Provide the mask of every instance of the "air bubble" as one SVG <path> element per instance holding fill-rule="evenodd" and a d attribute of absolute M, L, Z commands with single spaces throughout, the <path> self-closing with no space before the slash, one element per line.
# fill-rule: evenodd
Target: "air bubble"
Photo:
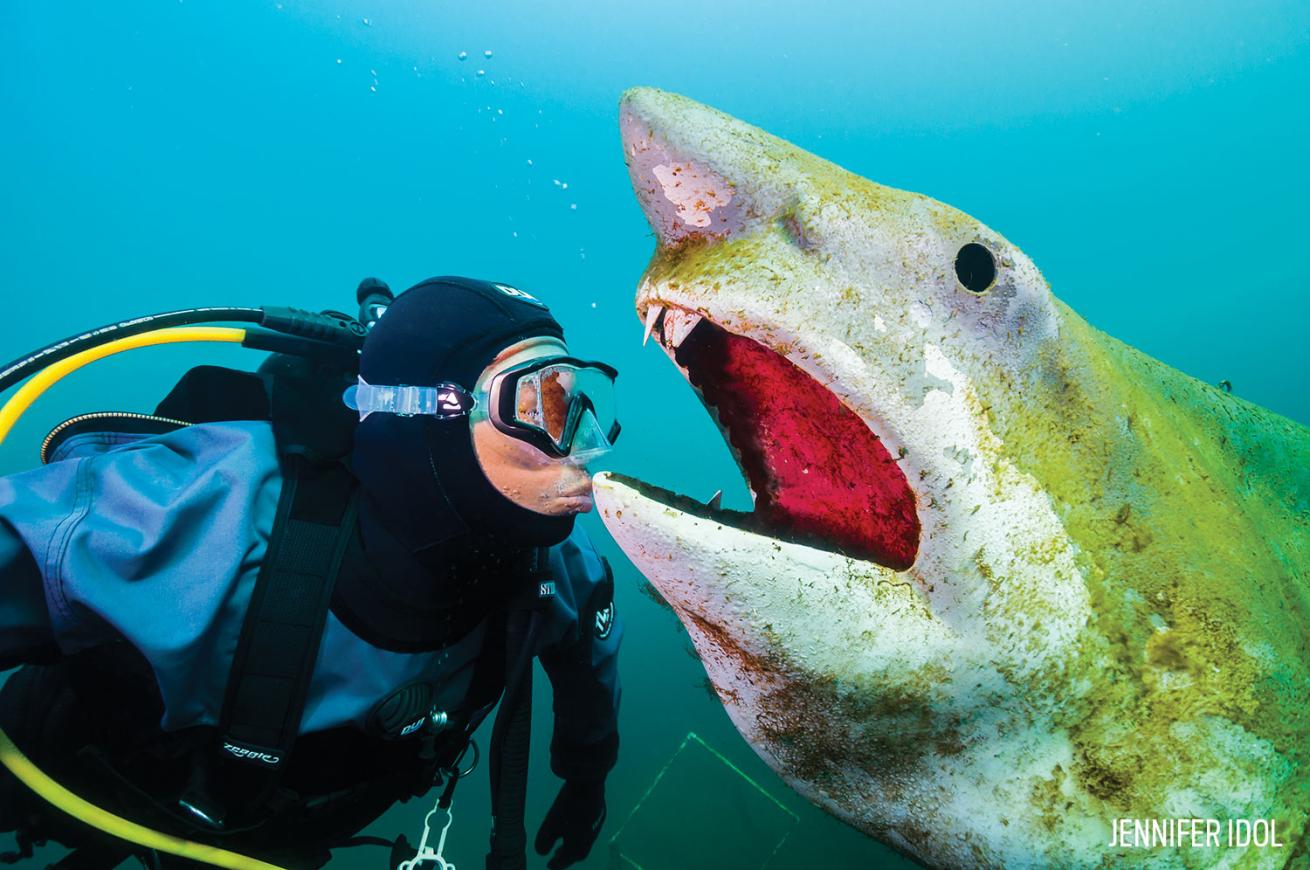
<path fill-rule="evenodd" d="M 467 60 L 468 56 L 467 51 L 460 51 L 457 55 L 457 59 L 462 62 Z"/>
<path fill-rule="evenodd" d="M 490 59 L 493 55 L 492 50 L 488 49 L 484 51 L 484 58 Z"/>
<path fill-rule="evenodd" d="M 479 77 L 485 76 L 485 70 L 483 69 L 478 69 L 475 74 Z"/>

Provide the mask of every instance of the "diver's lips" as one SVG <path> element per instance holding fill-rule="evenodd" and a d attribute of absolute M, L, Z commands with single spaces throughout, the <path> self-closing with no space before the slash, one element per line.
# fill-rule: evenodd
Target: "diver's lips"
<path fill-rule="evenodd" d="M 730 332 L 702 315 L 652 302 L 647 309 L 647 334 L 654 334 L 713 413 L 755 495 L 755 510 L 747 512 L 718 509 L 717 496 L 707 505 L 650 484 L 614 475 L 650 498 L 690 514 L 752 532 L 828 550 L 902 571 L 914 563 L 921 533 L 914 496 L 900 468 L 873 431 L 831 391 L 785 357 L 749 337 Z"/>

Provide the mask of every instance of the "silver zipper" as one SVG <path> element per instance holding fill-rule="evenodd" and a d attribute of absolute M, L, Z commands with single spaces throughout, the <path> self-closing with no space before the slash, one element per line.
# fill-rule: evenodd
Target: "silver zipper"
<path fill-rule="evenodd" d="M 40 459 L 43 464 L 49 462 L 47 452 L 50 445 L 60 433 L 70 426 L 91 419 L 115 418 L 120 419 L 146 420 L 184 427 L 194 425 L 187 421 L 153 415 L 128 412 L 115 412 L 103 411 L 83 414 L 67 419 L 53 428 L 46 436 L 41 445 L 40 452 Z"/>

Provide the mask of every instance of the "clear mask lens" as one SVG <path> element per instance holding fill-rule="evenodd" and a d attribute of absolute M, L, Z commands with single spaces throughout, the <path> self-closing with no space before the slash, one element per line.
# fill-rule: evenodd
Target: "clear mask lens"
<path fill-rule="evenodd" d="M 614 384 L 612 378 L 602 370 L 562 363 L 545 366 L 518 378 L 515 395 L 515 420 L 519 423 L 545 432 L 561 451 L 578 450 L 578 439 L 583 436 L 594 449 L 597 435 L 583 433 L 584 426 L 595 429 L 606 450 L 610 445 L 605 433 L 612 431 L 615 420 Z"/>
<path fill-rule="evenodd" d="M 578 466 L 591 464 L 610 452 L 613 446 L 598 421 L 597 417 L 591 410 L 583 411 L 573 438 L 571 448 L 565 461 Z"/>
<path fill-rule="evenodd" d="M 515 398 L 515 419 L 519 422 L 545 431 L 557 445 L 562 442 L 565 424 L 567 420 L 573 382 L 572 373 L 553 367 L 523 377 L 518 381 Z"/>

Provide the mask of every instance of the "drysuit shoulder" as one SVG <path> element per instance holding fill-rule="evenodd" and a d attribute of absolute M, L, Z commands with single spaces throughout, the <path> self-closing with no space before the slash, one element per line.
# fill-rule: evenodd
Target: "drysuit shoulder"
<path fill-rule="evenodd" d="M 561 543 L 551 548 L 550 559 L 551 573 L 558 581 L 552 614 L 562 642 L 572 644 L 600 633 L 599 641 L 607 639 L 613 627 L 604 611 L 612 606 L 614 586 L 612 571 L 607 561 L 598 551 L 581 525 L 576 523 L 570 535 Z M 602 617 L 600 628 L 595 627 L 598 614 Z"/>
<path fill-rule="evenodd" d="M 271 427 L 267 422 L 239 421 L 191 426 L 106 447 L 74 438 L 64 445 L 65 459 L 0 479 L 0 519 L 20 538 L 39 570 L 54 638 L 65 655 L 124 637 L 151 662 L 171 716 L 187 722 L 211 718 L 216 711 L 192 709 L 195 704 L 220 697 L 224 673 L 211 667 L 216 648 L 232 643 L 266 548 L 282 482 Z"/>

